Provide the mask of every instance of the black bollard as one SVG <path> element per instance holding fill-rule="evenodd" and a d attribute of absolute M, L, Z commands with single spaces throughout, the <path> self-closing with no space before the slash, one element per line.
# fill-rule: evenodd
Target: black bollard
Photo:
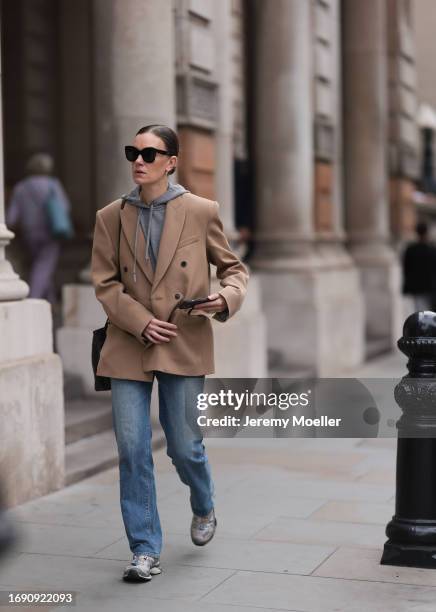
<path fill-rule="evenodd" d="M 407 367 L 409 372 L 395 388 L 395 399 L 403 413 L 397 424 L 398 434 L 395 514 L 385 530 L 388 540 L 385 544 L 381 564 L 427 568 L 436 568 L 436 313 L 431 311 L 422 311 L 411 314 L 404 323 L 403 336 L 398 342 L 399 349 L 409 357 Z"/>

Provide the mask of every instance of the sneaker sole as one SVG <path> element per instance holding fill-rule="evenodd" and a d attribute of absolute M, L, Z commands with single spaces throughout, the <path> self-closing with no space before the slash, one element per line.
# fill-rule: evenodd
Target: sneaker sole
<path fill-rule="evenodd" d="M 209 543 L 213 538 L 215 534 L 216 530 L 217 523 L 217 519 L 215 517 L 215 528 L 213 532 L 211 537 L 208 540 L 199 542 L 195 541 L 191 533 L 191 539 L 193 543 L 197 546 L 203 546 Z"/>
<path fill-rule="evenodd" d="M 153 575 L 161 574 L 162 571 L 160 567 L 155 567 L 150 570 L 150 575 L 147 576 L 142 574 L 139 570 L 131 569 L 123 575 L 123 580 L 130 582 L 141 582 L 150 581 Z"/>

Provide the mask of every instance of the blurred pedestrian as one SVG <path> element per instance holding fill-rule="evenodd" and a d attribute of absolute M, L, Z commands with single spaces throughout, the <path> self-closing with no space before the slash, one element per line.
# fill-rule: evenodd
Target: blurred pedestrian
<path fill-rule="evenodd" d="M 53 158 L 45 153 L 36 153 L 30 157 L 26 167 L 27 177 L 16 184 L 13 190 L 6 217 L 7 226 L 12 230 L 18 229 L 20 236 L 31 262 L 30 276 L 29 280 L 30 290 L 29 297 L 45 299 L 55 305 L 56 299 L 54 277 L 59 257 L 61 239 L 71 237 L 73 232 L 70 217 L 71 205 L 59 179 L 52 176 L 54 164 Z"/>
<path fill-rule="evenodd" d="M 417 240 L 409 244 L 404 252 L 402 261 L 403 267 L 403 293 L 413 296 L 415 310 L 428 310 L 432 309 L 432 300 L 434 299 L 436 286 L 436 248 L 428 239 L 428 224 L 422 221 L 417 224 L 415 229 L 417 236 Z"/>

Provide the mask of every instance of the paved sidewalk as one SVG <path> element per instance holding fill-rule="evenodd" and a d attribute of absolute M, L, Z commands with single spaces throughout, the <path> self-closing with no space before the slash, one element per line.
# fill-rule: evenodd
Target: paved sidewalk
<path fill-rule="evenodd" d="M 407 368 L 407 364 L 408 358 L 398 350 L 396 350 L 391 353 L 378 357 L 367 362 L 362 366 L 354 370 L 347 372 L 348 375 L 360 378 L 387 378 L 398 379 L 404 376 L 408 373 Z"/>
<path fill-rule="evenodd" d="M 380 566 L 379 562 L 385 537 L 384 528 L 393 513 L 394 498 L 395 440 L 315 439 L 238 439 L 209 438 L 205 441 L 216 486 L 217 533 L 211 543 L 203 548 L 193 546 L 189 536 L 190 514 L 188 489 L 180 482 L 164 449 L 154 453 L 160 515 L 164 532 L 164 546 L 161 557 L 163 573 L 146 584 L 126 584 L 121 579 L 122 571 L 130 556 L 119 511 L 118 468 L 113 469 L 44 498 L 16 508 L 10 513 L 21 526 L 23 537 L 18 549 L 0 568 L 0 589 L 73 590 L 77 592 L 77 611 L 104 610 L 110 612 L 143 609 L 155 612 L 261 612 L 281 610 L 312 612 L 355 611 L 375 612 L 398 611 L 433 612 L 436 608 L 436 571 Z M 379 373 L 384 365 L 393 377 L 405 374 L 404 360 L 391 356 L 373 365 Z"/>

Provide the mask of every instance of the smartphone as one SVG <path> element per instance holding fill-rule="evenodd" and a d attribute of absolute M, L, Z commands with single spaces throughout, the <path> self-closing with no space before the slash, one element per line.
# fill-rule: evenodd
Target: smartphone
<path fill-rule="evenodd" d="M 204 303 L 210 301 L 208 297 L 204 298 L 199 298 L 191 300 L 186 300 L 182 302 L 178 305 L 178 308 L 182 309 L 186 309 L 193 308 L 195 305 Z"/>

